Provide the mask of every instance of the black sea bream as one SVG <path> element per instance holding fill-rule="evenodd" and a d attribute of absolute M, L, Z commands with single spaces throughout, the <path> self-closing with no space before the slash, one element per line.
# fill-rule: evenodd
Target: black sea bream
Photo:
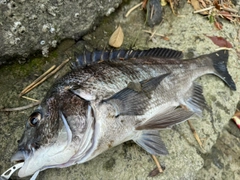
<path fill-rule="evenodd" d="M 34 179 L 39 172 L 49 168 L 62 168 L 88 161 L 112 147 L 116 146 L 126 141 L 133 140 L 146 151 L 154 155 L 164 155 L 169 153 L 159 135 L 159 129 L 167 128 L 186 120 L 195 114 L 200 114 L 206 105 L 202 92 L 201 86 L 193 82 L 197 78 L 206 74 L 214 74 L 223 80 L 230 89 L 236 90 L 235 84 L 227 70 L 228 51 L 224 50 L 219 51 L 192 59 L 186 60 L 181 60 L 182 56 L 181 52 L 163 48 L 156 48 L 142 51 L 138 50 L 128 51 L 123 50 L 108 52 L 105 51 L 101 52 L 88 53 L 77 58 L 77 61 L 73 70 L 57 81 L 50 90 L 42 101 L 40 106 L 31 114 L 26 124 L 26 128 L 19 142 L 17 153 L 12 157 L 12 161 L 25 161 L 18 173 L 19 177 L 23 177 L 35 174 Z"/>

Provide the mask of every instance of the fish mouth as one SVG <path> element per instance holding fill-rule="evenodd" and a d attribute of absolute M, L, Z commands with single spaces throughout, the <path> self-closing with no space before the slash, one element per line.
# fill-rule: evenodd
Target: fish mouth
<path fill-rule="evenodd" d="M 68 162 L 75 153 L 75 150 L 73 146 L 69 146 L 64 149 L 65 145 L 64 143 L 64 147 L 55 146 L 53 149 L 47 148 L 41 148 L 34 152 L 28 153 L 24 151 L 18 151 L 12 156 L 11 161 L 16 163 L 23 162 L 25 163 L 23 165 L 18 172 L 18 176 L 20 177 L 24 177 L 29 176 L 44 170 L 45 169 L 57 167 L 65 167 L 65 163 Z M 56 149 L 60 149 L 60 151 L 56 152 Z"/>
<path fill-rule="evenodd" d="M 19 173 L 24 166 L 25 166 L 26 162 L 26 161 L 29 157 L 30 156 L 29 153 L 25 152 L 27 151 L 22 151 L 20 150 L 16 152 L 11 158 L 11 162 L 16 163 L 24 162 L 24 163 L 20 169 L 18 173 L 19 177 L 24 177 L 29 175 L 27 175 L 21 176 L 21 174 L 19 174 Z M 28 174 L 30 175 L 32 174 Z"/>
<path fill-rule="evenodd" d="M 33 175 L 33 173 L 35 177 L 41 171 L 51 168 L 60 167 L 60 168 L 69 166 L 67 164 L 74 155 L 75 155 L 76 151 L 75 147 L 72 143 L 67 141 L 67 137 L 66 135 L 64 139 L 60 138 L 57 142 L 48 146 L 41 147 L 37 150 L 33 149 L 29 151 L 27 150 L 19 149 L 11 158 L 11 162 L 17 163 L 22 162 L 24 162 L 22 166 L 18 171 L 18 175 L 20 178 Z"/>
<path fill-rule="evenodd" d="M 27 154 L 23 151 L 17 151 L 11 158 L 11 162 L 17 163 L 22 162 L 24 162 L 26 158 Z"/>
<path fill-rule="evenodd" d="M 56 142 L 50 145 L 44 146 L 46 147 L 41 147 L 35 148 L 32 144 L 28 144 L 25 148 L 21 147 L 18 150 L 11 158 L 11 162 L 19 163 L 20 162 L 24 162 L 23 165 L 19 171 L 18 174 L 19 177 L 25 177 L 31 175 L 48 168 L 55 167 L 62 167 L 63 164 L 69 161 L 70 158 L 74 155 L 75 151 L 74 147 L 70 146 L 72 142 L 72 133 L 70 128 L 63 114 L 60 112 L 61 117 L 63 121 L 65 129 L 62 132 L 62 134 L 59 134 Z M 66 151 L 67 155 L 63 158 L 58 158 L 64 155 L 65 151 Z"/>

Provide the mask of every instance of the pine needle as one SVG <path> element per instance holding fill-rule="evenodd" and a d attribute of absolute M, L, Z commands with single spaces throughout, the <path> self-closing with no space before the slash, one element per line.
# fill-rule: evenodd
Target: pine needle
<path fill-rule="evenodd" d="M 160 173 L 164 172 L 163 171 L 159 162 L 155 155 L 152 155 L 154 161 L 157 166 Z"/>
<path fill-rule="evenodd" d="M 203 145 L 196 131 L 189 120 L 187 121 L 190 128 L 195 138 L 202 149 L 203 149 Z"/>
<path fill-rule="evenodd" d="M 140 6 L 141 6 L 143 2 L 142 2 L 138 4 L 133 7 L 126 13 L 125 17 L 128 17 L 130 13 Z"/>
<path fill-rule="evenodd" d="M 59 66 L 55 68 L 55 66 L 53 66 L 42 75 L 38 78 L 32 83 L 23 90 L 19 95 L 21 97 L 23 95 L 27 93 L 43 82 L 54 74 L 64 66 L 70 59 L 66 59 L 68 60 L 63 61 Z"/>
<path fill-rule="evenodd" d="M 36 106 L 40 104 L 40 101 L 36 102 L 35 102 L 28 105 L 14 108 L 6 108 L 0 109 L 0 112 L 7 112 L 16 111 L 20 111 L 31 108 L 32 107 Z"/>

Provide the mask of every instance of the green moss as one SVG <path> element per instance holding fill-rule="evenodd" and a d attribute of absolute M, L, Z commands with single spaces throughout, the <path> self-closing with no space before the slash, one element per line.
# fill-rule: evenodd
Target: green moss
<path fill-rule="evenodd" d="M 15 61 L 15 63 L 11 65 L 8 65 L 1 67 L 1 76 L 3 77 L 9 74 L 10 71 L 13 77 L 20 78 L 24 78 L 24 77 L 36 74 L 41 74 L 44 72 L 54 64 L 58 65 L 59 63 L 59 56 L 62 55 L 63 49 L 58 48 L 58 49 L 53 50 L 49 55 L 49 57 L 42 57 L 41 55 L 33 57 L 30 57 L 30 60 L 23 64 L 19 64 L 19 63 Z M 71 40 L 71 44 L 68 40 L 65 44 L 63 41 L 63 43 L 66 51 L 66 48 L 73 44 Z M 1 77 L 0 81 L 0 83 L 2 79 Z"/>
<path fill-rule="evenodd" d="M 114 158 L 111 157 L 109 160 L 104 163 L 103 168 L 104 168 L 109 171 L 110 171 L 114 168 L 113 167 L 115 164 L 116 163 Z"/>
<path fill-rule="evenodd" d="M 39 70 L 48 59 L 40 58 L 35 58 L 24 64 L 14 63 L 14 64 L 9 66 L 5 66 L 2 68 L 1 69 L 1 75 L 7 75 L 10 71 L 12 75 L 12 76 L 19 77 L 17 78 L 22 78 L 31 74 L 35 72 L 39 71 Z"/>

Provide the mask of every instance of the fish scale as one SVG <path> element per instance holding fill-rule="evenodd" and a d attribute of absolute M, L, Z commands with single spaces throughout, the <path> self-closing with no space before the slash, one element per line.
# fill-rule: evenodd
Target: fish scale
<path fill-rule="evenodd" d="M 158 74 L 163 74 L 169 71 L 169 70 L 164 67 L 160 67 L 161 69 L 160 71 L 156 64 L 150 65 L 146 65 L 139 63 L 134 65 L 135 61 L 136 60 L 131 60 L 134 62 L 127 62 L 127 66 L 124 65 L 126 64 L 117 63 L 119 64 L 114 64 L 102 63 L 87 67 L 87 68 L 92 70 L 88 73 L 84 72 L 88 75 L 86 76 L 92 77 L 91 81 L 85 81 L 80 84 L 81 88 L 84 89 L 89 89 L 95 92 L 89 93 L 91 94 L 97 94 L 104 93 L 103 96 L 106 96 L 108 91 L 106 91 L 105 87 L 107 88 L 111 86 L 116 88 L 111 88 L 111 93 L 116 92 L 123 88 L 127 86 L 128 83 L 132 81 L 136 82 L 156 76 Z M 79 69 L 77 74 L 74 73 L 75 76 L 82 76 L 81 69 Z M 149 59 L 145 59 L 144 62 L 149 62 Z M 97 75 L 93 76 L 92 75 L 93 71 Z M 96 68 L 97 67 L 101 70 L 97 70 Z M 70 74 L 66 76 L 73 76 Z M 101 86 L 102 84 L 107 86 Z M 70 77 L 66 77 L 67 79 Z M 76 82 L 72 82 L 73 84 Z M 114 67 L 117 66 L 116 68 Z"/>
<path fill-rule="evenodd" d="M 201 65 L 194 67 L 188 68 L 189 64 L 185 62 L 180 61 L 176 64 L 170 65 L 166 64 L 167 62 L 162 63 L 161 60 L 153 59 L 152 61 L 153 65 L 147 65 L 151 61 L 150 57 L 145 59 L 130 60 L 126 66 L 124 62 L 120 62 L 112 65 L 111 63 L 102 63 L 87 67 L 91 71 L 88 73 L 84 72 L 85 76 L 92 77 L 91 81 L 83 81 L 80 85 L 82 89 L 87 89 L 91 90 L 90 94 L 99 95 L 97 94 L 103 93 L 101 96 L 105 97 L 113 92 L 117 93 L 116 92 L 126 87 L 129 82 L 137 82 L 154 77 L 158 75 L 177 70 L 182 72 L 184 69 L 188 69 L 188 71 L 203 71 L 198 69 Z M 77 74 L 73 73 L 75 77 L 82 76 L 81 69 L 79 69 Z M 179 69 L 179 65 L 182 65 L 180 69 Z M 93 76 L 92 73 L 97 74 Z M 109 86 L 111 90 L 109 93 Z M 172 62 L 169 59 L 168 62 Z M 70 77 L 66 77 L 67 79 Z M 75 83 L 77 82 L 73 82 L 73 84 Z M 177 77 L 172 77 L 175 78 Z"/>

